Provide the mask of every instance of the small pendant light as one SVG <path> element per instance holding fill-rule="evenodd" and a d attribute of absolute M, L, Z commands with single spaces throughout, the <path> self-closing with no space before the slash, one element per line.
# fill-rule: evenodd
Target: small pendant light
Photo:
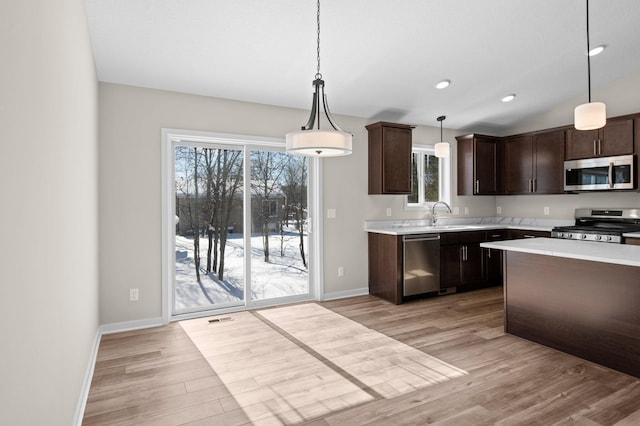
<path fill-rule="evenodd" d="M 589 19 L 589 0 L 586 0 L 586 11 L 587 49 L 588 71 L 588 103 L 582 104 L 576 107 L 574 111 L 574 125 L 577 130 L 592 130 L 601 128 L 606 125 L 606 107 L 604 103 L 600 102 L 591 102 L 590 60 Z"/>
<path fill-rule="evenodd" d="M 450 148 L 449 143 L 443 141 L 443 134 L 442 121 L 446 119 L 446 116 L 438 116 L 436 120 L 440 122 L 441 132 L 441 142 L 435 144 L 435 156 L 440 158 L 444 157 L 448 157 L 450 154 Z"/>
<path fill-rule="evenodd" d="M 311 112 L 308 122 L 298 131 L 291 132 L 286 134 L 286 151 L 293 154 L 306 156 L 321 157 L 342 156 L 352 154 L 352 135 L 344 131 L 336 124 L 331 116 L 324 91 L 324 84 L 320 70 L 320 1 L 317 0 L 317 72 L 312 83 L 315 89 L 313 96 Z M 321 100 L 325 115 L 333 130 L 320 130 L 320 104 Z M 317 129 L 313 128 L 317 122 Z"/>

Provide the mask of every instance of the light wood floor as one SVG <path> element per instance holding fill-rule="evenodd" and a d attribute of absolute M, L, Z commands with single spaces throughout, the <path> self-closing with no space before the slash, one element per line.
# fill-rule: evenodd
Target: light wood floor
<path fill-rule="evenodd" d="M 151 329 L 103 336 L 84 418 L 84 425 L 229 425 L 270 424 L 343 425 L 419 425 L 430 424 L 457 425 L 640 425 L 640 380 L 504 333 L 501 287 L 472 292 L 445 296 L 396 306 L 371 296 L 224 315 L 225 320 L 209 324 L 206 318 Z"/>

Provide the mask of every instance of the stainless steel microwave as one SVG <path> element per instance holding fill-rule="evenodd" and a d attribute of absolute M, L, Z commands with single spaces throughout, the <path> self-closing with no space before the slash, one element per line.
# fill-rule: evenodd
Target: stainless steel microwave
<path fill-rule="evenodd" d="M 636 180 L 635 175 L 635 155 L 624 155 L 626 156 L 605 157 L 566 161 L 564 164 L 564 191 L 616 190 L 634 189 Z"/>

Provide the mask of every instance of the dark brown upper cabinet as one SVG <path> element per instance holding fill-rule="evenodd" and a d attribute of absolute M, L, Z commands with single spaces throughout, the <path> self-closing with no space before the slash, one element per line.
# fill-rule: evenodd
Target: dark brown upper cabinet
<path fill-rule="evenodd" d="M 457 191 L 458 195 L 494 195 L 498 194 L 498 175 L 497 171 L 498 163 L 498 138 L 490 136 L 475 134 L 456 137 L 457 143 L 457 176 L 458 174 Z"/>
<path fill-rule="evenodd" d="M 574 128 L 569 129 L 567 133 L 567 140 L 566 159 L 569 160 L 599 157 L 603 157 L 632 154 L 634 151 L 634 139 L 633 118 L 623 118 L 621 119 L 609 119 L 604 127 L 600 129 L 585 131 L 581 131 Z"/>
<path fill-rule="evenodd" d="M 412 143 L 412 132 L 413 126 L 386 122 L 378 122 L 366 126 L 369 144 L 368 151 L 368 177 L 369 181 L 368 188 L 368 194 L 411 194 L 411 165 Z"/>
<path fill-rule="evenodd" d="M 560 194 L 564 192 L 563 183 L 563 171 L 565 152 L 565 130 L 554 130 L 552 131 L 514 136 L 503 139 L 504 161 L 503 171 L 504 193 L 508 195 L 525 194 Z"/>

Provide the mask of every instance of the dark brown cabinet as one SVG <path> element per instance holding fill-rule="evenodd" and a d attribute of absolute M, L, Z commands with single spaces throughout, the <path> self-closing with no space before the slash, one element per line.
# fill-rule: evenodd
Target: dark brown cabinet
<path fill-rule="evenodd" d="M 368 133 L 368 161 L 369 175 L 368 194 L 411 194 L 411 188 L 412 126 L 386 122 L 378 122 L 366 126 Z"/>
<path fill-rule="evenodd" d="M 564 192 L 563 181 L 563 171 L 565 152 L 565 130 L 556 130 L 548 132 L 522 135 L 505 138 L 503 142 L 504 157 L 503 178 L 505 195 L 523 194 L 560 194 Z"/>
<path fill-rule="evenodd" d="M 552 234 L 548 231 L 542 231 L 520 230 L 512 229 L 508 231 L 508 239 L 521 239 L 528 238 L 545 237 L 549 238 Z"/>
<path fill-rule="evenodd" d="M 502 283 L 503 267 L 503 255 L 502 250 L 483 248 L 483 256 L 485 264 L 486 278 L 488 284 L 495 284 L 497 285 Z M 508 230 L 488 230 L 485 241 L 500 241 L 508 239 Z"/>
<path fill-rule="evenodd" d="M 484 135 L 474 134 L 456 137 L 457 145 L 458 195 L 494 195 L 498 194 L 498 176 L 497 172 L 498 162 L 498 138 Z"/>
<path fill-rule="evenodd" d="M 581 131 L 573 128 L 568 130 L 567 135 L 567 142 L 566 159 L 568 160 L 633 154 L 634 150 L 634 139 L 633 118 L 624 118 L 622 119 L 614 119 L 608 120 L 604 128 L 587 131 Z"/>
<path fill-rule="evenodd" d="M 457 291 L 468 290 L 473 288 L 482 286 L 486 281 L 485 270 L 485 263 L 483 257 L 483 251 L 479 244 L 485 240 L 486 236 L 485 231 L 472 231 L 470 232 L 448 233 L 441 234 L 441 286 L 441 292 L 445 292 L 449 289 L 456 288 Z"/>
<path fill-rule="evenodd" d="M 373 233 L 368 233 L 369 245 L 369 293 L 395 304 L 402 304 L 402 283 L 403 253 L 402 236 Z"/>

